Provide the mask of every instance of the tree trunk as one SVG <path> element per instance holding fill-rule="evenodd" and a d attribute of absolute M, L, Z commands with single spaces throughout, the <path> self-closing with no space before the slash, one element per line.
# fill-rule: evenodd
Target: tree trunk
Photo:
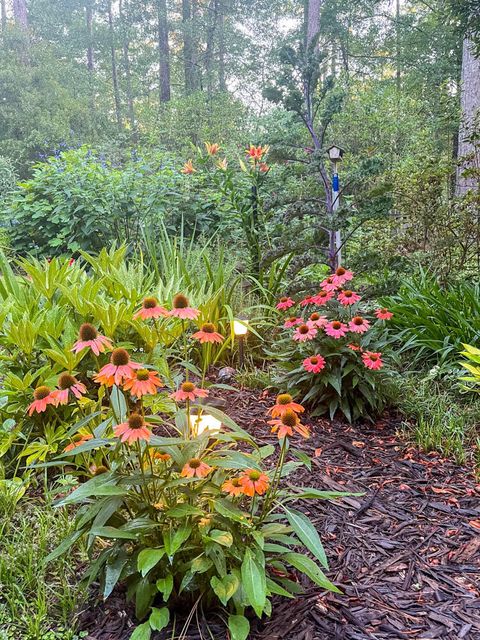
<path fill-rule="evenodd" d="M 185 87 L 185 93 L 188 95 L 195 90 L 195 83 L 194 76 L 195 72 L 194 67 L 194 52 L 192 32 L 192 11 L 191 0 L 182 0 L 182 19 L 183 41 L 183 58 Z"/>
<path fill-rule="evenodd" d="M 137 143 L 137 129 L 135 117 L 133 94 L 131 78 L 131 73 L 129 53 L 129 40 L 128 27 L 126 23 L 123 8 L 123 2 L 120 0 L 119 5 L 119 14 L 122 30 L 122 42 L 123 58 L 126 86 L 128 113 L 133 142 Z"/>
<path fill-rule="evenodd" d="M 225 61 L 225 18 L 226 0 L 221 0 L 220 10 L 218 18 L 219 26 L 219 48 L 218 73 L 219 91 L 224 92 L 227 90 L 226 84 Z"/>
<path fill-rule="evenodd" d="M 311 46 L 312 42 L 318 35 L 320 28 L 320 12 L 323 4 L 323 0 L 307 0 L 307 13 L 306 36 L 306 40 L 307 48 Z"/>
<path fill-rule="evenodd" d="M 4 33 L 6 29 L 7 20 L 6 9 L 6 4 L 5 0 L 0 0 L 1 21 L 1 27 L 2 33 Z"/>
<path fill-rule="evenodd" d="M 215 32 L 217 27 L 218 15 L 218 0 L 210 0 L 208 7 L 207 34 L 205 60 L 205 70 L 208 96 L 211 97 L 213 90 L 213 84 L 212 69 L 214 52 L 215 36 Z"/>
<path fill-rule="evenodd" d="M 26 0 L 13 0 L 13 9 L 14 19 L 17 26 L 24 31 L 28 31 L 28 22 L 27 11 Z"/>
<path fill-rule="evenodd" d="M 91 1 L 87 0 L 85 6 L 85 10 L 87 38 L 88 45 L 87 46 L 87 67 L 88 71 L 93 72 L 94 68 L 94 62 L 93 39 L 93 10 Z"/>
<path fill-rule="evenodd" d="M 461 161 L 457 169 L 456 194 L 461 195 L 479 186 L 478 177 L 463 175 L 464 171 L 469 168 L 480 169 L 479 149 L 474 146 L 469 139 L 480 109 L 480 58 L 475 56 L 472 42 L 466 38 L 463 43 L 462 71 L 461 80 L 461 101 L 462 119 L 459 131 L 458 152 L 458 159 Z"/>
<path fill-rule="evenodd" d="M 117 65 L 116 60 L 115 39 L 111 0 L 108 0 L 108 5 L 107 5 L 110 40 L 111 68 L 113 91 L 114 97 L 116 118 L 119 128 L 121 128 L 122 122 L 120 97 L 118 80 Z"/>
<path fill-rule="evenodd" d="M 157 14 L 158 36 L 159 71 L 159 86 L 160 102 L 168 102 L 171 98 L 170 71 L 170 59 L 168 19 L 166 0 L 157 0 Z"/>

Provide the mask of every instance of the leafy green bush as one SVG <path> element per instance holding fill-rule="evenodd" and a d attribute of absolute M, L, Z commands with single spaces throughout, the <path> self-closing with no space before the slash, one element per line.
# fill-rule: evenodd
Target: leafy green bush
<path fill-rule="evenodd" d="M 279 310 L 290 313 L 291 317 L 284 318 L 280 336 L 271 355 L 279 361 L 279 372 L 277 384 L 299 392 L 305 402 L 314 409 L 313 415 L 327 413 L 332 418 L 338 411 L 351 421 L 361 418 L 371 418 L 383 411 L 390 393 L 387 374 L 379 369 L 383 368 L 382 352 L 386 344 L 383 320 L 389 320 L 392 314 L 386 309 L 376 309 L 376 323 L 372 326 L 371 321 L 365 317 L 365 309 L 361 304 L 361 296 L 350 290 L 352 273 L 341 267 L 323 281 L 319 293 L 298 302 L 286 297 L 281 299 L 277 306 Z"/>
<path fill-rule="evenodd" d="M 447 285 L 443 287 L 431 276 L 423 272 L 418 276 L 405 282 L 398 294 L 384 301 L 395 314 L 392 321 L 391 336 L 395 343 L 399 344 L 399 352 L 406 354 L 410 368 L 415 367 L 432 366 L 437 364 L 455 368 L 457 364 L 458 355 L 463 343 L 476 343 L 480 336 L 480 284 L 470 282 L 461 282 Z"/>

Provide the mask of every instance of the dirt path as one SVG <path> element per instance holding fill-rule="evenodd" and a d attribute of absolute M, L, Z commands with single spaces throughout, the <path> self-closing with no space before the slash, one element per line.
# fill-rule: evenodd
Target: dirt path
<path fill-rule="evenodd" d="M 393 418 L 371 425 L 352 426 L 320 419 L 305 420 L 312 428 L 312 438 L 300 444 L 314 459 L 311 472 L 303 468 L 290 479 L 293 484 L 328 489 L 364 492 L 364 496 L 329 502 L 303 502 L 298 505 L 315 522 L 326 548 L 331 565 L 329 576 L 344 592 L 344 596 L 323 593 L 314 589 L 295 601 L 277 600 L 271 617 L 253 628 L 251 638 L 257 640 L 351 640 L 452 639 L 480 640 L 480 486 L 470 472 L 434 455 L 425 455 L 409 448 L 396 437 L 397 420 Z M 227 411 L 238 423 L 265 443 L 274 441 L 264 420 L 266 408 L 272 404 L 271 400 L 249 392 L 228 392 L 229 407 Z M 84 618 L 97 621 L 88 640 L 122 640 L 129 637 L 131 630 L 129 615 L 120 604 L 121 598 Z M 198 632 L 193 632 L 189 638 L 199 638 Z"/>

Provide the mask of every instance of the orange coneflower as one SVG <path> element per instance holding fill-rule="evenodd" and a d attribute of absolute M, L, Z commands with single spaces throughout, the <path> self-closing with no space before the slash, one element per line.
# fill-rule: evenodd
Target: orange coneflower
<path fill-rule="evenodd" d="M 148 442 L 152 433 L 149 428 L 149 424 L 145 422 L 143 417 L 137 413 L 132 413 L 126 422 L 120 424 L 114 427 L 114 432 L 115 436 L 119 437 L 122 443 L 132 444 L 133 442 L 143 440 Z"/>
<path fill-rule="evenodd" d="M 196 320 L 200 312 L 198 309 L 195 309 L 189 306 L 189 301 L 187 297 L 180 293 L 175 295 L 172 302 L 172 309 L 169 313 L 170 316 L 175 317 L 182 319 L 187 319 Z"/>
<path fill-rule="evenodd" d="M 135 375 L 135 370 L 143 368 L 141 364 L 131 361 L 128 352 L 122 348 L 117 348 L 111 353 L 110 363 L 106 365 L 95 375 L 94 380 L 99 383 L 107 386 L 111 386 L 114 384 L 118 386 Z"/>
<path fill-rule="evenodd" d="M 141 308 L 134 314 L 133 318 L 135 319 L 139 318 L 144 319 L 154 318 L 155 319 L 161 316 L 166 317 L 169 315 L 168 310 L 163 307 L 158 305 L 156 298 L 152 297 L 148 297 L 143 300 Z"/>
<path fill-rule="evenodd" d="M 187 381 L 180 385 L 180 388 L 176 391 L 170 394 L 170 397 L 177 402 L 188 400 L 193 401 L 197 398 L 203 398 L 208 396 L 208 391 L 204 389 L 197 387 L 193 382 Z"/>
<path fill-rule="evenodd" d="M 93 438 L 93 434 L 77 434 L 72 437 L 72 442 L 69 444 L 64 448 L 64 452 L 68 452 L 76 448 Z"/>
<path fill-rule="evenodd" d="M 40 413 L 45 412 L 48 405 L 50 404 L 54 404 L 55 400 L 49 387 L 43 385 L 36 388 L 33 393 L 34 401 L 29 405 L 27 414 L 31 416 L 34 412 Z"/>
<path fill-rule="evenodd" d="M 87 390 L 84 384 L 78 381 L 75 377 L 68 373 L 64 373 L 59 376 L 58 381 L 59 389 L 52 391 L 52 398 L 53 396 L 55 406 L 67 404 L 69 399 L 71 393 L 75 398 L 80 399 Z"/>
<path fill-rule="evenodd" d="M 243 487 L 240 482 L 240 478 L 235 477 L 226 480 L 222 485 L 222 490 L 230 495 L 235 497 L 243 493 Z"/>
<path fill-rule="evenodd" d="M 186 174 L 184 175 L 192 174 L 197 171 L 196 170 L 193 166 L 193 162 L 190 158 L 188 161 L 184 163 L 181 173 Z"/>
<path fill-rule="evenodd" d="M 213 468 L 203 462 L 198 458 L 192 458 L 185 464 L 181 472 L 181 477 L 195 477 L 202 478 L 207 476 L 213 469 Z"/>
<path fill-rule="evenodd" d="M 276 404 L 268 410 L 268 414 L 269 412 L 273 418 L 283 415 L 286 411 L 290 410 L 294 411 L 298 413 L 303 413 L 304 409 L 302 405 L 293 401 L 293 399 L 291 395 L 287 393 L 283 393 L 278 395 L 276 399 Z"/>
<path fill-rule="evenodd" d="M 213 156 L 217 154 L 218 153 L 220 149 L 220 145 L 218 143 L 214 143 L 204 142 L 206 149 L 207 153 L 209 156 Z"/>
<path fill-rule="evenodd" d="M 246 469 L 243 474 L 239 479 L 239 483 L 241 484 L 244 494 L 248 496 L 253 497 L 255 494 L 262 495 L 268 490 L 269 484 L 269 480 L 268 476 L 254 469 Z"/>
<path fill-rule="evenodd" d="M 200 330 L 194 333 L 192 337 L 198 340 L 202 343 L 221 343 L 224 339 L 222 335 L 217 332 L 215 324 L 211 323 L 206 323 L 202 325 Z"/>
<path fill-rule="evenodd" d="M 309 430 L 305 425 L 301 424 L 300 419 L 295 411 L 289 409 L 282 414 L 280 418 L 269 421 L 269 424 L 273 425 L 272 430 L 273 433 L 277 432 L 278 439 L 282 439 L 288 436 L 293 436 L 295 431 L 305 438 L 309 438 L 310 435 Z"/>
<path fill-rule="evenodd" d="M 106 348 L 111 349 L 112 347 L 112 343 L 110 339 L 98 333 L 97 329 L 89 323 L 83 323 L 79 330 L 79 340 L 74 345 L 71 351 L 77 353 L 85 348 L 90 348 L 94 354 L 98 356 L 99 354 L 104 352 Z"/>
<path fill-rule="evenodd" d="M 145 369 L 139 369 L 134 372 L 133 376 L 127 379 L 124 383 L 123 387 L 125 390 L 129 390 L 132 395 L 140 398 L 144 395 L 154 395 L 157 393 L 157 389 L 164 386 L 162 382 L 158 377 L 158 372 Z"/>

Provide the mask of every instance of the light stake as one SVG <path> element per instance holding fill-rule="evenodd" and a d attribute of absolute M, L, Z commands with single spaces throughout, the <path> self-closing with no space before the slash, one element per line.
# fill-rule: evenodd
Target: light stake
<path fill-rule="evenodd" d="M 245 341 L 249 328 L 248 320 L 245 318 L 238 318 L 233 321 L 233 329 L 234 335 L 238 338 L 239 348 L 239 369 L 244 368 L 245 350 Z"/>

